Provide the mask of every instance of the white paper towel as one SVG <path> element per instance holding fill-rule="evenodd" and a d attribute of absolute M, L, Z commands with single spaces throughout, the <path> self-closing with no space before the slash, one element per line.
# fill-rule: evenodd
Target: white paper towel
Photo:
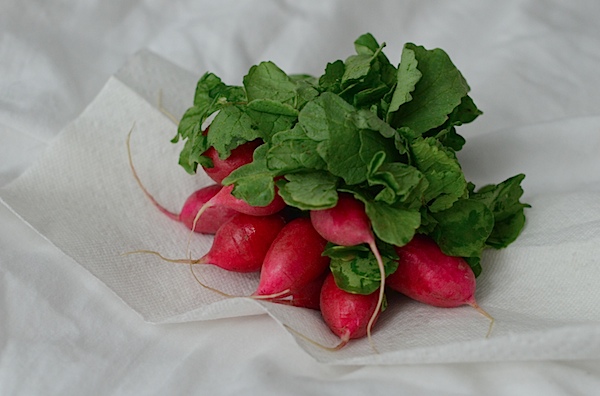
<path fill-rule="evenodd" d="M 185 257 L 188 234 L 187 228 L 161 215 L 143 195 L 129 171 L 125 141 L 128 132 L 134 127 L 131 143 L 134 163 L 147 189 L 167 208 L 177 212 L 188 194 L 211 181 L 203 175 L 189 176 L 176 164 L 180 146 L 169 143 L 177 127 L 157 107 L 158 92 L 163 92 L 164 106 L 178 117 L 191 102 L 196 77 L 144 50 L 108 82 L 88 108 L 58 136 L 42 158 L 19 178 L 0 191 L 0 198 L 25 221 L 102 281 L 145 320 L 155 323 L 179 322 L 268 313 L 279 322 L 323 344 L 336 345 L 337 339 L 323 324 L 317 312 L 242 298 L 225 298 L 198 285 L 187 266 L 166 263 L 153 256 L 121 254 L 139 249 L 152 249 L 171 257 Z M 357 340 L 338 352 L 325 351 L 297 337 L 298 344 L 319 361 L 341 364 L 372 364 L 597 358 L 600 354 L 600 228 L 600 162 L 596 154 L 600 145 L 600 117 L 589 117 L 469 138 L 461 158 L 467 175 L 478 184 L 500 181 L 518 172 L 526 173 L 526 199 L 533 207 L 527 211 L 528 222 L 521 238 L 506 250 L 486 252 L 478 285 L 478 302 L 497 319 L 491 337 L 485 338 L 489 322 L 470 307 L 447 309 L 432 308 L 398 296 L 390 296 L 390 306 L 378 323 L 372 338 L 380 352 L 376 355 L 366 339 Z M 257 274 L 233 274 L 210 266 L 196 267 L 194 272 L 207 283 L 225 292 L 242 296 L 252 294 L 257 282 Z M 209 248 L 212 238 L 195 234 L 192 245 L 193 256 L 199 256 Z M 564 157 L 581 159 L 577 164 L 560 162 L 561 153 L 574 154 Z"/>

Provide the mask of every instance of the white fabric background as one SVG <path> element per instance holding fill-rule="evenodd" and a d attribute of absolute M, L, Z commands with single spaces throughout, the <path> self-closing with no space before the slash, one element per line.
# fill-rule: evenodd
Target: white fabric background
<path fill-rule="evenodd" d="M 368 30 L 387 44 L 386 53 L 392 58 L 406 41 L 445 49 L 469 81 L 474 99 L 486 114 L 463 130 L 468 140 L 477 136 L 547 124 L 577 129 L 581 122 L 600 115 L 600 29 L 596 22 L 600 7 L 596 1 L 509 1 L 500 3 L 468 1 L 441 2 L 275 1 L 164 1 L 86 2 L 50 1 L 42 2 L 7 0 L 0 7 L 0 187 L 12 181 L 36 160 L 60 131 L 90 103 L 108 79 L 136 52 L 146 47 L 197 75 L 208 69 L 235 84 L 252 64 L 270 58 L 286 71 L 320 74 L 325 62 L 348 55 L 354 38 Z M 195 323 L 149 326 L 99 282 L 0 204 L 0 394 L 277 394 L 385 394 L 402 391 L 409 395 L 454 394 L 592 394 L 600 388 L 600 360 L 559 362 L 553 361 L 346 367 L 326 366 L 313 362 L 275 322 L 266 315 Z M 574 155 L 563 160 L 576 174 L 559 175 L 557 183 L 530 184 L 537 193 L 561 191 L 560 180 L 573 178 L 580 190 L 598 191 L 597 177 L 588 183 L 577 166 L 583 159 Z M 520 155 L 517 150 L 501 160 L 504 165 Z M 497 137 L 500 151 L 506 142 Z M 495 159 L 493 152 L 483 160 Z"/>

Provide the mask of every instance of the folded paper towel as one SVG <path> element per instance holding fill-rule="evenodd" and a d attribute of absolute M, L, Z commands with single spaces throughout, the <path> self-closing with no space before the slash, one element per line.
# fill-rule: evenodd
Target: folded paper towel
<path fill-rule="evenodd" d="M 86 110 L 60 134 L 38 162 L 0 192 L 1 200 L 37 231 L 93 274 L 149 323 L 170 323 L 269 313 L 277 322 L 325 345 L 335 345 L 337 340 L 321 321 L 318 312 L 241 298 L 226 298 L 200 286 L 190 272 L 190 266 L 166 263 L 154 256 L 122 254 L 140 249 L 152 249 L 170 257 L 186 257 L 188 230 L 159 213 L 146 198 L 130 173 L 125 142 L 132 127 L 132 155 L 141 179 L 157 200 L 172 211 L 178 211 L 190 192 L 211 182 L 205 175 L 189 176 L 176 163 L 181 146 L 169 143 L 177 128 L 158 107 L 158 93 L 163 92 L 164 106 L 179 117 L 191 101 L 197 77 L 144 50 L 112 78 Z M 600 116 L 473 136 L 460 154 L 466 175 L 478 185 L 499 181 L 520 171 L 528 175 L 524 186 L 531 209 L 527 211 L 528 222 L 520 238 L 506 250 L 485 252 L 477 296 L 480 304 L 497 319 L 491 337 L 485 338 L 489 322 L 470 307 L 447 309 L 428 307 L 396 295 L 374 331 L 373 339 L 380 353 L 376 355 L 366 339 L 356 341 L 334 353 L 315 346 L 293 333 L 298 344 L 319 361 L 338 364 L 375 364 L 593 358 L 600 356 L 600 161 L 596 154 L 600 146 Z M 252 294 L 259 278 L 256 274 L 233 274 L 208 265 L 194 268 L 196 275 L 209 285 L 234 295 L 245 296 Z M 193 235 L 192 254 L 197 258 L 209 249 L 213 237 Z M 574 157 L 577 162 L 561 162 Z"/>

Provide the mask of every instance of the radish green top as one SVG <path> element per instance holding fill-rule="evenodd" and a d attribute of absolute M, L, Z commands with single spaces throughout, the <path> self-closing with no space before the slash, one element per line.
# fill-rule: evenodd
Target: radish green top
<path fill-rule="evenodd" d="M 198 166 L 211 167 L 211 159 L 202 155 L 212 145 L 223 159 L 240 144 L 260 138 L 264 143 L 255 150 L 252 162 L 237 169 L 222 182 L 226 185 L 234 184 L 233 195 L 255 206 L 266 206 L 278 192 L 288 205 L 304 210 L 316 210 L 335 207 L 339 192 L 350 192 L 363 202 L 379 243 L 401 246 L 409 242 L 416 233 L 431 235 L 446 254 L 465 257 L 477 275 L 481 271 L 480 258 L 484 249 L 505 247 L 517 238 L 525 223 L 524 210 L 528 205 L 520 202 L 522 173 L 501 183 L 477 189 L 466 180 L 455 154 L 466 142 L 456 128 L 472 121 L 482 114 L 468 94 L 470 89 L 465 79 L 442 49 L 429 50 L 411 43 L 404 44 L 399 64 L 395 67 L 383 52 L 384 44 L 380 45 L 371 34 L 364 34 L 354 42 L 356 54 L 327 64 L 321 76 L 288 75 L 272 62 L 264 62 L 251 67 L 241 86 L 229 86 L 213 73 L 206 73 L 198 81 L 193 104 L 183 115 L 173 142 L 185 140 L 179 163 L 189 173 L 195 173 Z M 366 251 L 354 256 L 356 268 L 365 268 L 362 258 Z M 208 135 L 203 134 L 204 123 L 215 113 Z"/>

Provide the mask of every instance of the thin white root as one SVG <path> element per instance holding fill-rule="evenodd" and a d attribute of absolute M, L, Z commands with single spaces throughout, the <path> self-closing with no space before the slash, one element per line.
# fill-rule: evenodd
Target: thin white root
<path fill-rule="evenodd" d="M 491 315 L 482 308 L 473 300 L 474 301 L 469 302 L 469 305 L 476 309 L 478 312 L 490 320 L 490 324 L 486 335 L 486 339 L 490 337 L 495 320 Z"/>
<path fill-rule="evenodd" d="M 372 348 L 376 354 L 380 354 L 375 344 L 372 339 L 371 332 L 373 326 L 380 312 L 382 305 L 384 297 L 385 289 L 385 270 L 382 258 L 374 240 L 368 243 L 377 261 L 380 273 L 381 281 L 379 291 L 378 301 L 375 310 L 370 319 L 367 326 L 367 336 Z"/>
<path fill-rule="evenodd" d="M 186 253 L 191 255 L 190 248 L 192 239 L 195 232 L 196 227 L 200 217 L 207 209 L 213 206 L 212 198 L 204 204 L 199 210 L 195 217 L 194 218 L 191 229 L 188 235 L 186 246 Z"/>
<path fill-rule="evenodd" d="M 169 211 L 162 206 L 150 193 L 146 188 L 142 182 L 134 166 L 132 157 L 131 148 L 131 136 L 133 132 L 135 127 L 135 122 L 132 127 L 128 133 L 126 140 L 126 145 L 128 157 L 129 165 L 133 176 L 138 185 L 142 191 L 151 202 L 157 208 L 164 214 L 176 221 L 179 221 L 179 215 Z"/>
<path fill-rule="evenodd" d="M 151 254 L 157 256 L 164 261 L 171 262 L 171 263 L 192 264 L 201 264 L 200 259 L 196 260 L 188 259 L 172 259 L 165 257 L 161 254 L 158 252 L 149 250 L 139 249 L 141 250 L 137 250 L 123 253 L 124 256 L 134 254 Z"/>
<path fill-rule="evenodd" d="M 162 94 L 162 90 L 158 90 L 158 96 L 157 100 L 158 104 L 158 109 L 177 126 L 179 124 L 179 120 L 170 112 L 163 106 Z"/>
<path fill-rule="evenodd" d="M 286 295 L 290 293 L 289 288 L 281 292 L 276 293 L 269 295 L 263 295 L 255 296 L 257 295 L 246 296 L 234 295 L 226 293 L 220 290 L 210 286 L 201 281 L 196 274 L 193 269 L 193 263 L 190 263 L 190 270 L 193 276 L 197 282 L 199 284 L 203 287 L 218 294 L 228 298 L 249 298 L 257 300 L 263 300 L 274 299 Z"/>
<path fill-rule="evenodd" d="M 323 345 L 294 329 L 286 324 L 282 325 L 291 332 L 308 342 L 322 349 L 334 352 L 339 350 L 349 343 L 349 338 L 346 334 L 343 338 L 342 336 L 340 343 L 335 346 L 331 347 Z"/>

